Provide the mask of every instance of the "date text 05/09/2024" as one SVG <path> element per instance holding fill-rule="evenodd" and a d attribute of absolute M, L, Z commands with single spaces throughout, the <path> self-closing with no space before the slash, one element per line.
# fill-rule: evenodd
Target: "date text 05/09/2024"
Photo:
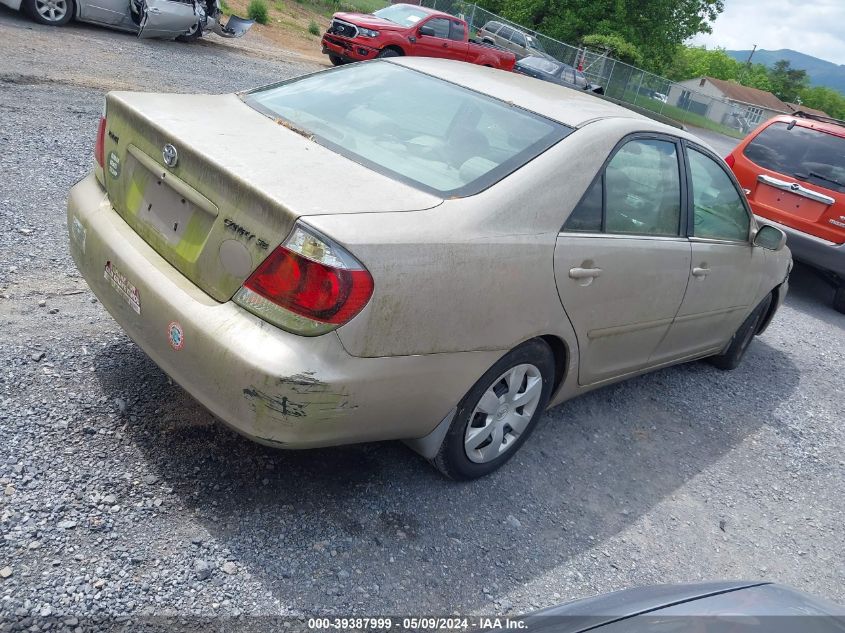
<path fill-rule="evenodd" d="M 521 630 L 527 628 L 527 623 L 523 620 L 514 618 L 494 616 L 485 616 L 465 617 L 461 616 L 443 617 L 430 616 L 414 617 L 385 617 L 326 617 L 308 618 L 307 623 L 308 629 L 313 630 L 383 631 L 395 630 L 406 631 L 481 631 L 504 630 Z"/>

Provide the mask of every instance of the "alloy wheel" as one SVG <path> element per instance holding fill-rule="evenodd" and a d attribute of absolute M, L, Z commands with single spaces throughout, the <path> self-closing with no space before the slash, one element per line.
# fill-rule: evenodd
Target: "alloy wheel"
<path fill-rule="evenodd" d="M 68 0 L 35 0 L 35 7 L 38 14 L 45 20 L 51 22 L 58 22 L 65 18 L 68 11 Z"/>

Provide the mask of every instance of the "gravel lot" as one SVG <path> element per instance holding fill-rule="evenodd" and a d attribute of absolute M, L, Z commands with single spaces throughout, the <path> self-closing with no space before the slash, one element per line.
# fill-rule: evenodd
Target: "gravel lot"
<path fill-rule="evenodd" d="M 845 603 L 845 475 L 842 396 L 845 316 L 832 311 L 828 288 L 806 269 L 796 268 L 789 299 L 769 331 L 753 345 L 742 367 L 727 374 L 701 363 L 677 367 L 604 389 L 552 410 L 527 445 L 505 469 L 479 482 L 449 483 L 398 442 L 303 452 L 280 452 L 250 443 L 221 427 L 132 344 L 90 294 L 68 255 L 64 209 L 68 187 L 88 171 L 104 90 L 114 86 L 173 91 L 230 91 L 312 70 L 311 66 L 214 42 L 192 45 L 150 41 L 79 25 L 57 30 L 40 27 L 0 7 L 0 488 L 0 631 L 27 627 L 37 618 L 58 617 L 70 627 L 89 617 L 164 615 L 240 616 L 247 627 L 253 615 L 515 613 L 633 585 L 713 579 L 771 579 Z"/>

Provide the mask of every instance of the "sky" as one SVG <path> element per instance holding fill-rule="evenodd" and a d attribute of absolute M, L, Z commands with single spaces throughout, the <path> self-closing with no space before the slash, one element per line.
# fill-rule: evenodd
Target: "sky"
<path fill-rule="evenodd" d="M 838 64 L 845 64 L 845 0 L 725 0 L 725 9 L 712 25 L 713 34 L 699 34 L 689 42 L 695 45 L 706 45 L 709 49 L 717 46 L 732 50 L 750 50 L 755 43 L 760 50 L 793 49 Z"/>

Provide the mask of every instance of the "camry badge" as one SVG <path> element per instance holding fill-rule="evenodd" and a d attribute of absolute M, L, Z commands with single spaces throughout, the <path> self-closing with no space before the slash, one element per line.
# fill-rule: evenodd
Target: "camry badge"
<path fill-rule="evenodd" d="M 178 161 L 178 154 L 176 148 L 171 144 L 166 144 L 163 148 L 162 155 L 164 162 L 167 166 L 172 168 L 176 166 Z"/>

